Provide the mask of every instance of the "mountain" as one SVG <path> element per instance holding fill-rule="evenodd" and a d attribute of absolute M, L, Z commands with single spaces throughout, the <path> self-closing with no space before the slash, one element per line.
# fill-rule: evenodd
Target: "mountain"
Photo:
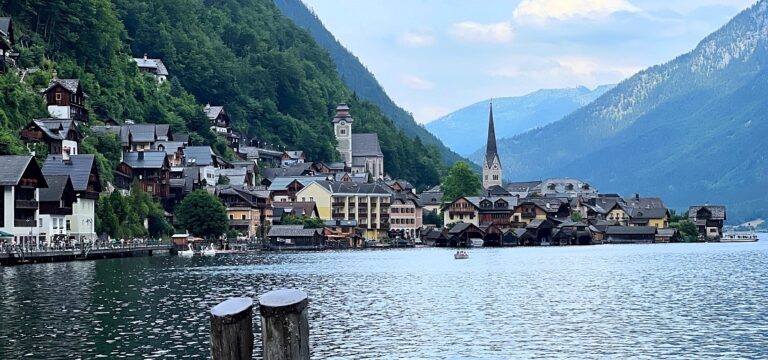
<path fill-rule="evenodd" d="M 417 137 L 425 144 L 437 146 L 445 164 L 450 165 L 462 158 L 447 147 L 436 137 L 416 122 L 411 114 L 394 103 L 369 70 L 363 65 L 359 59 L 342 45 L 324 26 L 319 18 L 300 0 L 273 0 L 281 12 L 299 26 L 307 30 L 319 45 L 329 53 L 343 81 L 360 98 L 376 104 L 388 118 L 392 120 L 397 127 L 401 129 L 409 136 L 413 138 Z"/>
<path fill-rule="evenodd" d="M 385 159 L 385 171 L 394 177 L 406 179 L 421 188 L 439 183 L 442 158 L 437 150 L 407 136 L 373 103 L 360 99 L 344 83 L 328 53 L 305 31 L 283 16 L 272 0 L 224 0 L 210 1 L 188 0 L 74 0 L 41 2 L 37 0 L 0 0 L 0 16 L 12 16 L 20 55 L 19 63 L 24 67 L 36 67 L 42 70 L 28 76 L 23 85 L 14 73 L 0 74 L 0 105 L 4 105 L 0 118 L 0 140 L 16 132 L 43 108 L 39 95 L 28 95 L 47 84 L 53 68 L 61 78 L 79 78 L 89 98 L 92 121 L 111 119 L 170 124 L 174 132 L 191 132 L 197 144 L 210 144 L 222 156 L 234 156 L 224 143 L 211 133 L 208 122 L 202 111 L 204 104 L 223 105 L 237 130 L 249 137 L 303 151 L 310 160 L 331 161 L 338 158 L 331 120 L 336 104 L 348 102 L 356 119 L 354 132 L 374 132 L 378 134 Z M 161 86 L 139 72 L 131 57 L 143 55 L 162 59 L 170 74 L 169 81 Z M 18 92 L 28 94 L 23 99 Z"/>
<path fill-rule="evenodd" d="M 694 50 L 665 64 L 649 68 L 624 81 L 590 104 L 555 123 L 497 142 L 507 181 L 524 180 L 555 176 L 579 176 L 605 192 L 639 193 L 663 196 L 670 207 L 680 209 L 695 203 L 723 203 L 728 206 L 728 216 L 731 223 L 765 217 L 768 213 L 768 152 L 764 149 L 768 132 L 768 102 L 764 100 L 768 92 L 768 1 L 761 0 L 699 43 Z M 480 161 L 479 153 L 474 155 L 475 161 Z"/>
<path fill-rule="evenodd" d="M 613 87 L 613 85 L 604 85 L 590 91 L 587 87 L 540 90 L 524 96 L 497 98 L 493 99 L 494 115 L 497 136 L 502 138 L 509 137 L 540 127 L 561 119 L 575 110 L 591 102 Z M 477 150 L 485 142 L 486 132 L 477 130 L 487 128 L 487 122 L 489 101 L 485 100 L 468 106 L 428 123 L 425 128 L 441 140 L 449 147 L 460 154 L 466 156 Z"/>

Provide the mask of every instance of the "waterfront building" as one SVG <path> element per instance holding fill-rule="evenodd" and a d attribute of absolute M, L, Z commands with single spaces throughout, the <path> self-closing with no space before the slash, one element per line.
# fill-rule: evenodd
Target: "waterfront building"
<path fill-rule="evenodd" d="M 420 236 L 420 230 L 423 224 L 423 216 L 421 202 L 414 192 L 414 188 L 409 182 L 402 180 L 394 180 L 385 182 L 392 194 L 392 199 L 390 207 L 390 230 L 402 235 L 405 239 L 418 239 Z"/>
<path fill-rule="evenodd" d="M 119 164 L 115 174 L 115 187 L 128 191 L 134 180 L 138 180 L 143 191 L 144 191 L 156 198 L 164 199 L 170 197 L 170 168 L 165 151 L 139 151 L 135 152 L 127 152 L 123 154 L 123 161 Z"/>
<path fill-rule="evenodd" d="M 216 194 L 225 206 L 230 229 L 244 236 L 258 236 L 263 235 L 264 227 L 271 226 L 273 219 L 271 203 L 267 192 L 261 191 L 254 191 L 241 187 L 229 185 L 217 187 Z"/>
<path fill-rule="evenodd" d="M 71 119 L 77 121 L 88 122 L 88 112 L 85 106 L 85 102 L 86 96 L 81 86 L 79 79 L 58 79 L 54 70 L 53 78 L 49 83 L 48 87 L 41 92 L 44 99 L 48 107 L 48 111 L 52 118 L 63 119 Z"/>
<path fill-rule="evenodd" d="M 21 140 L 26 144 L 29 149 L 34 149 L 34 143 L 45 144 L 48 154 L 62 154 L 63 151 L 67 151 L 71 155 L 77 155 L 79 152 L 78 146 L 83 137 L 77 122 L 70 119 L 36 119 L 27 124 L 20 132 Z"/>
<path fill-rule="evenodd" d="M 525 199 L 519 199 L 519 203 L 514 207 L 512 218 L 512 222 L 517 226 L 521 226 L 525 227 L 535 220 L 546 220 L 550 219 L 558 221 L 563 221 L 570 218 L 570 204 L 558 198 L 527 198 Z"/>
<path fill-rule="evenodd" d="M 470 223 L 481 228 L 483 228 L 493 225 L 503 228 L 510 227 L 519 198 L 511 196 L 491 196 L 489 197 L 462 197 L 446 205 L 442 208 L 443 214 L 443 225 L 447 227 L 451 224 L 458 223 Z"/>
<path fill-rule="evenodd" d="M 621 244 L 629 243 L 633 244 L 644 243 L 654 243 L 656 236 L 657 228 L 649 226 L 610 226 L 606 228 L 604 243 Z"/>
<path fill-rule="evenodd" d="M 377 183 L 362 184 L 347 182 L 314 181 L 299 191 L 295 196 L 303 201 L 315 201 L 321 220 L 356 220 L 359 228 L 366 239 L 381 239 L 386 235 L 390 225 L 390 208 L 392 195 L 385 185 Z"/>
<path fill-rule="evenodd" d="M 374 133 L 364 133 L 352 134 L 352 127 L 354 120 L 350 113 L 349 107 L 345 104 L 340 104 L 336 109 L 336 113 L 333 119 L 334 132 L 337 142 L 337 149 L 347 166 L 351 167 L 352 173 L 358 173 L 369 172 L 374 179 L 379 179 L 384 177 L 384 156 L 381 150 L 378 135 Z"/>
<path fill-rule="evenodd" d="M 483 171 L 482 185 L 485 190 L 493 186 L 502 186 L 502 165 L 499 157 L 497 151 L 495 132 L 493 115 L 492 102 L 490 106 L 489 116 L 488 135 L 486 148 L 486 152 L 483 163 Z"/>
<path fill-rule="evenodd" d="M 726 207 L 722 205 L 694 205 L 696 206 L 689 206 L 688 215 L 689 220 L 695 223 L 699 231 L 700 236 L 705 240 L 717 240 L 722 238 L 724 221 L 727 219 L 726 214 Z"/>
<path fill-rule="evenodd" d="M 269 230 L 267 236 L 269 240 L 269 246 L 274 249 L 285 249 L 308 250 L 320 249 L 324 248 L 324 243 L 323 229 L 306 229 L 301 225 L 274 225 Z"/>
<path fill-rule="evenodd" d="M 151 74 L 159 83 L 165 82 L 169 74 L 164 64 L 161 59 L 148 58 L 146 53 L 142 58 L 133 58 L 132 60 L 136 63 L 138 68 L 142 72 Z"/>
<path fill-rule="evenodd" d="M 13 235 L 16 242 L 30 244 L 37 241 L 39 234 L 39 230 L 37 224 L 39 203 L 38 198 L 38 189 L 49 187 L 33 156 L 7 156 L 0 156 L 0 187 L 2 187 L 2 214 L 0 214 L 0 230 Z"/>
<path fill-rule="evenodd" d="M 77 200 L 77 196 L 71 181 L 69 175 L 45 175 L 46 181 L 48 187 L 39 190 L 39 221 L 38 226 L 40 231 L 39 236 L 46 239 L 49 244 L 55 241 L 62 241 L 68 238 L 69 232 L 66 226 L 66 217 L 73 215 L 73 205 Z"/>
<path fill-rule="evenodd" d="M 72 215 L 65 215 L 65 231 L 72 237 L 80 239 L 95 239 L 95 206 L 102 188 L 98 167 L 94 154 L 69 155 L 65 153 L 60 155 L 49 155 L 44 163 L 42 171 L 45 176 L 54 175 L 68 175 L 77 196 L 77 201 L 73 204 Z"/>

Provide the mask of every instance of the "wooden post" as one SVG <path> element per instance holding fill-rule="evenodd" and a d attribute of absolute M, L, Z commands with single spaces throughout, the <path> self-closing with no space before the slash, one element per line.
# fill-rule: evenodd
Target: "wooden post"
<path fill-rule="evenodd" d="M 307 293 L 296 289 L 284 289 L 269 292 L 259 297 L 262 329 L 263 355 L 264 360 L 310 360 L 309 346 L 308 301 Z"/>
<path fill-rule="evenodd" d="M 252 312 L 253 306 L 253 300 L 249 298 L 233 298 L 223 302 L 211 309 L 210 323 L 211 327 L 211 357 L 215 360 L 223 359 L 230 360 L 239 360 L 252 359 L 254 342 Z"/>

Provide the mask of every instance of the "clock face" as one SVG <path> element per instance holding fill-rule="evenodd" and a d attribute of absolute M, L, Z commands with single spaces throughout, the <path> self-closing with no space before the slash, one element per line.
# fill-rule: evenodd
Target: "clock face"
<path fill-rule="evenodd" d="M 499 169 L 498 168 L 498 166 L 494 165 L 493 168 L 495 170 Z"/>
<path fill-rule="evenodd" d="M 341 122 L 340 120 L 340 125 L 344 126 L 345 124 L 346 126 L 346 121 L 342 120 Z"/>

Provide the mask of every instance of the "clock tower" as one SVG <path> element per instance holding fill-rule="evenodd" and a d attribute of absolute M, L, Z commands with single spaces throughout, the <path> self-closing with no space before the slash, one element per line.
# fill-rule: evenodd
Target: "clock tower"
<path fill-rule="evenodd" d="M 337 150 L 341 155 L 343 160 L 348 166 L 352 166 L 352 127 L 353 119 L 350 114 L 349 107 L 343 103 L 336 107 L 336 113 L 333 119 L 334 128 L 334 132 L 337 142 Z"/>
<path fill-rule="evenodd" d="M 494 123 L 492 107 L 492 103 L 491 101 L 490 108 L 488 131 L 488 136 L 485 156 L 483 166 L 483 188 L 487 189 L 493 186 L 502 186 L 502 167 L 500 159 L 497 152 Z"/>

